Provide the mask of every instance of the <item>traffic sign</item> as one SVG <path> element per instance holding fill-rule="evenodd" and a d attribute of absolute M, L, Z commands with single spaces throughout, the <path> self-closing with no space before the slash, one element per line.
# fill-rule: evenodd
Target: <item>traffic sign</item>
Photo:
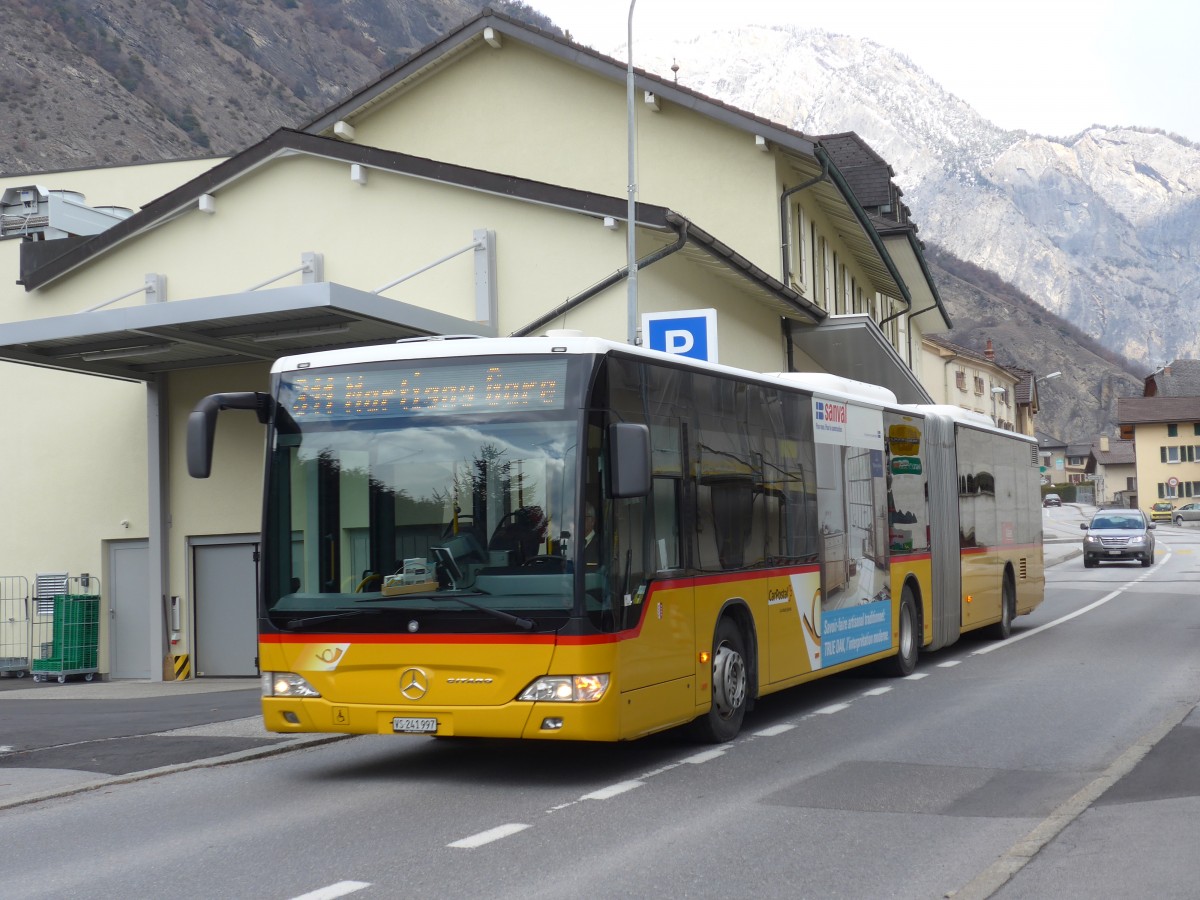
<path fill-rule="evenodd" d="M 711 362 L 718 362 L 717 347 L 716 309 L 698 309 L 656 313 L 643 313 L 642 318 L 643 342 L 649 349 Z"/>

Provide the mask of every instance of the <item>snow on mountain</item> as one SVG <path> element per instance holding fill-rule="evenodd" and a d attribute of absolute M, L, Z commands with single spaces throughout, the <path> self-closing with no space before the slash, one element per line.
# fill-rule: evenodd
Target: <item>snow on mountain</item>
<path fill-rule="evenodd" d="M 813 136 L 854 130 L 892 165 L 923 239 L 996 273 L 1115 352 L 1152 368 L 1178 357 L 1200 357 L 1200 198 L 1200 148 L 1173 136 L 1143 129 L 1095 126 L 1073 137 L 1057 138 L 1000 129 L 976 113 L 966 101 L 947 92 L 904 55 L 864 39 L 789 27 L 747 27 L 636 47 L 635 65 Z"/>

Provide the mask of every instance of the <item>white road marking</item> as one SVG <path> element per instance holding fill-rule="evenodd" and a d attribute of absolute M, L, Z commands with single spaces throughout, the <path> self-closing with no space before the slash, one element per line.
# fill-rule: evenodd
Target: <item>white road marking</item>
<path fill-rule="evenodd" d="M 950 661 L 941 662 L 936 665 L 940 668 L 949 668 L 954 667 L 960 664 L 962 660 L 948 660 Z"/>
<path fill-rule="evenodd" d="M 796 724 L 783 724 L 773 726 L 754 732 L 752 736 L 759 737 L 768 737 L 777 736 L 795 728 Z"/>
<path fill-rule="evenodd" d="M 724 748 L 707 750 L 686 758 L 681 762 L 693 764 L 701 764 L 723 756 L 725 752 Z"/>
<path fill-rule="evenodd" d="M 582 796 L 580 800 L 606 800 L 634 789 L 643 786 L 644 782 L 636 780 L 632 780 L 614 784 Z"/>
<path fill-rule="evenodd" d="M 880 696 L 889 692 L 892 690 L 892 686 L 882 686 L 865 691 L 862 696 Z"/>
<path fill-rule="evenodd" d="M 472 849 L 512 835 L 531 827 L 527 824 L 509 823 L 448 844 L 449 847 Z"/>
<path fill-rule="evenodd" d="M 299 896 L 292 900 L 333 900 L 361 890 L 370 886 L 371 883 L 355 881 L 342 881 Z"/>
<path fill-rule="evenodd" d="M 815 710 L 814 713 L 824 715 L 833 714 L 847 709 L 851 704 L 847 702 L 832 705 Z"/>
<path fill-rule="evenodd" d="M 903 680 L 920 680 L 928 677 L 928 673 L 924 672 L 915 672 L 907 676 L 905 676 Z"/>

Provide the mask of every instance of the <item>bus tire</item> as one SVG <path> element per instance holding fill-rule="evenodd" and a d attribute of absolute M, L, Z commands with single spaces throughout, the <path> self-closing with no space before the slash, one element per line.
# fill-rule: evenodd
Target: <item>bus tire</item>
<path fill-rule="evenodd" d="M 910 586 L 906 584 L 902 591 L 900 604 L 898 610 L 898 645 L 896 655 L 880 663 L 881 671 L 886 675 L 893 677 L 906 677 L 914 672 L 917 662 L 920 643 L 918 632 L 918 624 L 916 601 Z"/>
<path fill-rule="evenodd" d="M 1001 615 L 1000 621 L 991 626 L 989 634 L 994 640 L 1005 640 L 1011 635 L 1016 603 L 1015 592 L 1011 578 L 1007 574 L 1003 581 L 1002 592 Z"/>
<path fill-rule="evenodd" d="M 692 722 L 690 728 L 693 737 L 706 743 L 723 743 L 733 740 L 739 732 L 746 712 L 749 693 L 749 679 L 744 637 L 732 618 L 725 616 L 719 621 L 714 635 L 712 659 L 712 703 L 709 711 Z"/>

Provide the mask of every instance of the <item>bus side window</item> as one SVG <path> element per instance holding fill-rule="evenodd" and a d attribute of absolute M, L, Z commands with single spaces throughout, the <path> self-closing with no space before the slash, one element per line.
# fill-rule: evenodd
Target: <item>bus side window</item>
<path fill-rule="evenodd" d="M 659 572 L 681 568 L 679 548 L 679 479 L 664 477 L 655 477 L 653 483 L 654 526 L 655 542 L 655 567 Z"/>
<path fill-rule="evenodd" d="M 652 549 L 653 563 L 649 568 L 654 572 L 681 568 L 680 533 L 683 466 L 681 428 L 678 419 L 663 417 L 650 423 L 653 452 L 653 484 L 652 489 L 654 545 Z"/>

